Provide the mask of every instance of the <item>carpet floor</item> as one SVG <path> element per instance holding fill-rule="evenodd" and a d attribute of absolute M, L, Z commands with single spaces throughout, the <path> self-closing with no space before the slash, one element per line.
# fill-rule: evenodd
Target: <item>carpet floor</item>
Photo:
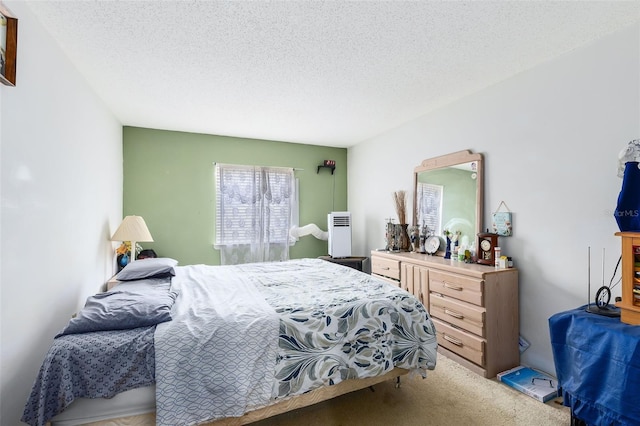
<path fill-rule="evenodd" d="M 570 410 L 553 401 L 544 404 L 513 389 L 493 379 L 485 379 L 445 357 L 439 354 L 436 369 L 428 373 L 427 378 L 402 376 L 400 388 L 396 388 L 394 380 L 373 386 L 373 390 L 365 389 L 347 394 L 312 406 L 303 408 L 251 424 L 255 426 L 326 426 L 371 425 L 443 426 L 456 425 L 491 426 L 526 426 L 531 425 L 570 426 Z"/>

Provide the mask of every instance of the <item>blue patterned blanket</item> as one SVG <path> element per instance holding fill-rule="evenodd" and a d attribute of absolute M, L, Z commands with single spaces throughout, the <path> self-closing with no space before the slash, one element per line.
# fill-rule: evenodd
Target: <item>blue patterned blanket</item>
<path fill-rule="evenodd" d="M 267 304 L 256 286 L 234 267 L 194 265 L 177 268 L 171 285 L 180 295 L 172 312 L 173 320 L 157 326 L 155 337 L 156 351 L 156 424 L 166 426 L 199 424 L 211 419 L 242 416 L 249 406 L 266 403 L 270 399 L 276 353 L 278 325 L 279 321 L 276 312 Z"/>
<path fill-rule="evenodd" d="M 120 392 L 153 384 L 155 380 L 154 325 L 128 330 L 105 331 L 66 335 L 55 339 L 44 360 L 24 410 L 22 421 L 33 426 L 42 426 L 77 398 L 110 398 Z"/>

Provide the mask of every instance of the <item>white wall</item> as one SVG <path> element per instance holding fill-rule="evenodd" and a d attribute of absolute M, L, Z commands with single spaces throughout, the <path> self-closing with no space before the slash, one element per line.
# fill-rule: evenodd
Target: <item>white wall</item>
<path fill-rule="evenodd" d="M 112 275 L 113 244 L 107 240 L 122 218 L 122 126 L 97 97 L 32 15 L 25 2 L 4 2 L 19 19 L 17 71 L 17 87 L 0 86 L 1 247 L 0 272 L 1 333 L 0 338 L 0 425 L 18 425 L 28 393 L 54 336 L 68 321 L 71 314 Z"/>
<path fill-rule="evenodd" d="M 555 313 L 585 304 L 587 299 L 587 246 L 592 248 L 592 293 L 602 284 L 602 249 L 606 248 L 605 277 L 608 283 L 620 253 L 620 240 L 613 235 L 618 229 L 612 214 L 621 185 L 616 173 L 618 153 L 633 139 L 640 138 L 640 27 L 635 25 L 535 68 L 353 147 L 348 152 L 348 182 L 359 184 L 349 186 L 348 198 L 354 226 L 354 253 L 367 253 L 372 249 L 384 247 L 384 225 L 386 217 L 396 217 L 391 195 L 394 190 L 412 190 L 412 171 L 423 159 L 465 149 L 485 154 L 485 229 L 490 215 L 503 199 L 513 212 L 514 235 L 500 240 L 503 254 L 512 256 L 520 274 L 520 331 L 532 345 L 522 356 L 523 363 L 555 374 L 548 328 L 548 318 Z M 613 289 L 613 296 L 621 294 L 619 285 Z"/>

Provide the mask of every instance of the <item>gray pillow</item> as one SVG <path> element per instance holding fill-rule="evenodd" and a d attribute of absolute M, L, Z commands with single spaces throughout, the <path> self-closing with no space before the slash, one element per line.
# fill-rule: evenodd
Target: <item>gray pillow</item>
<path fill-rule="evenodd" d="M 136 281 L 123 282 L 110 291 L 97 294 L 88 298 L 83 308 L 55 338 L 68 334 L 74 334 L 97 331 L 114 330 L 122 330 L 148 326 L 171 320 L 171 311 L 178 293 L 171 290 L 171 283 L 169 278 L 153 278 Z"/>
<path fill-rule="evenodd" d="M 167 276 L 175 276 L 175 272 L 174 267 L 178 264 L 177 260 L 169 258 L 146 258 L 131 262 L 124 267 L 114 278 L 120 281 L 137 280 L 150 277 Z"/>

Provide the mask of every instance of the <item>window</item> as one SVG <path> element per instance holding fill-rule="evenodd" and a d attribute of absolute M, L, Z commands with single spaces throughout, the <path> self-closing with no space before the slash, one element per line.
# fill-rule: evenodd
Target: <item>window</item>
<path fill-rule="evenodd" d="M 443 186 L 430 184 L 421 182 L 418 182 L 417 187 L 417 194 L 419 210 L 417 213 L 417 217 L 418 221 L 417 225 L 422 226 L 426 225 L 430 233 L 437 235 L 442 235 L 442 212 Z"/>
<path fill-rule="evenodd" d="M 221 249 L 221 264 L 235 264 L 266 261 L 285 260 L 289 259 L 289 233 L 295 198 L 293 169 L 284 168 L 216 164 L 215 170 L 216 178 L 216 229 L 215 248 Z"/>

